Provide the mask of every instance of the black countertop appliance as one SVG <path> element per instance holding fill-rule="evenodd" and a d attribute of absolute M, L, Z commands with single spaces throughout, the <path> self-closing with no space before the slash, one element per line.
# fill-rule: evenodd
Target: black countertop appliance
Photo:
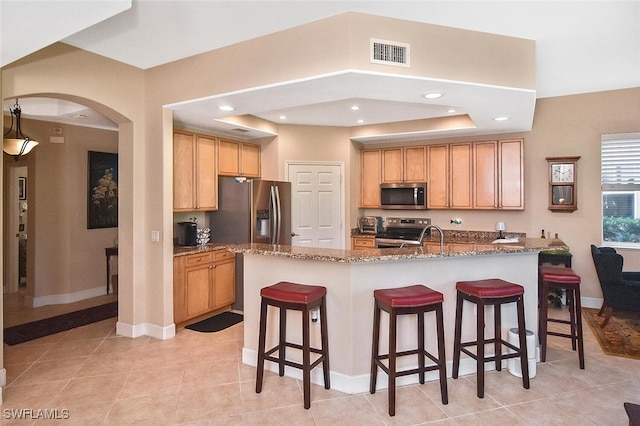
<path fill-rule="evenodd" d="M 193 222 L 178 222 L 178 245 L 183 246 L 197 246 L 197 223 Z"/>

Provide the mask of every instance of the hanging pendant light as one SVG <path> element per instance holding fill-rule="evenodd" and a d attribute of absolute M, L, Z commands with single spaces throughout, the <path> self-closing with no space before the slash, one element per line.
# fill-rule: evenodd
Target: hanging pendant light
<path fill-rule="evenodd" d="M 27 154 L 39 143 L 22 134 L 21 127 L 21 109 L 18 103 L 18 99 L 17 98 L 13 109 L 10 109 L 11 117 L 11 126 L 8 131 L 4 134 L 3 145 L 3 151 L 9 155 L 13 156 L 16 161 L 22 156 Z M 14 120 L 14 115 L 16 118 L 16 127 L 15 131 L 13 130 Z"/>

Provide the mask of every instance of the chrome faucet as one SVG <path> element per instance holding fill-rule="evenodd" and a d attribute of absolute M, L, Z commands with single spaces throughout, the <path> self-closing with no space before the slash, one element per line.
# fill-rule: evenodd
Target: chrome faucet
<path fill-rule="evenodd" d="M 444 235 L 443 231 L 439 226 L 435 225 L 429 225 L 424 228 L 420 240 L 422 242 L 424 235 L 427 231 L 431 229 L 435 229 L 439 231 L 440 235 L 440 254 L 443 255 L 444 247 Z"/>

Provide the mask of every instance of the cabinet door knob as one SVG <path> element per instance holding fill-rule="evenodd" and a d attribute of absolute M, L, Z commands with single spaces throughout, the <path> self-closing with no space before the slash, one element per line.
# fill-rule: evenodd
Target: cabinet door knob
<path fill-rule="evenodd" d="M 216 267 L 212 265 L 211 266 L 210 264 L 209 269 L 213 269 Z"/>

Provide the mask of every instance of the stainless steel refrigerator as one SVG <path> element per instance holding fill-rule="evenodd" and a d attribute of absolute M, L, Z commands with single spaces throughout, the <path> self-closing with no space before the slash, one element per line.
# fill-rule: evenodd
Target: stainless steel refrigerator
<path fill-rule="evenodd" d="M 240 244 L 249 243 L 280 244 L 291 245 L 291 184 L 287 182 L 253 179 L 254 180 L 220 176 L 219 180 L 218 193 L 218 210 L 209 213 L 209 224 L 212 242 Z M 236 255 L 236 303 L 232 306 L 238 310 L 243 308 L 243 262 L 242 255 Z"/>

